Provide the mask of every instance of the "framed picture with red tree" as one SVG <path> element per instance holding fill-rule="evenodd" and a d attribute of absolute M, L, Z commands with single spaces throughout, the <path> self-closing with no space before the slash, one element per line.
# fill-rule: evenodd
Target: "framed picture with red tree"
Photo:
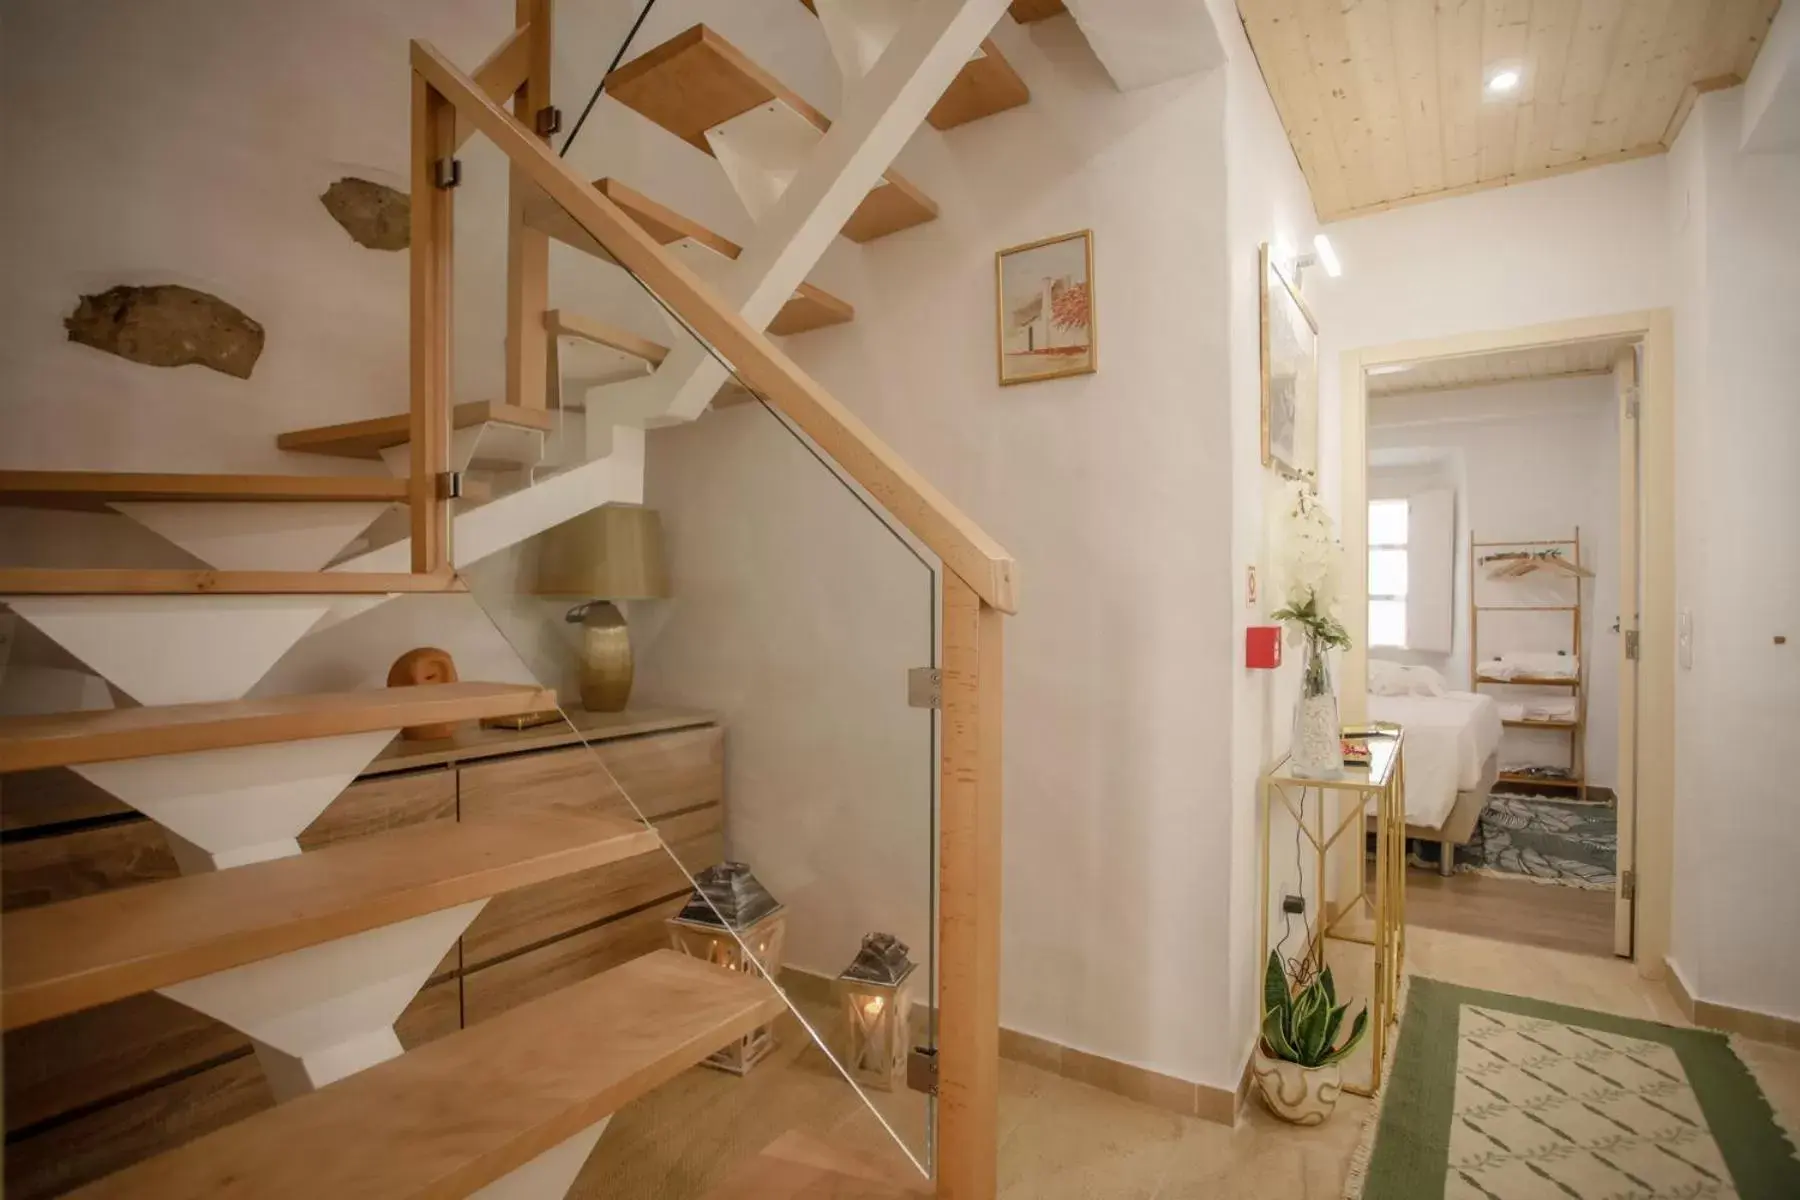
<path fill-rule="evenodd" d="M 1097 333 L 1093 273 L 1093 235 L 1088 229 L 1001 250 L 996 256 L 998 381 L 1002 386 L 1091 373 L 1097 370 Z"/>

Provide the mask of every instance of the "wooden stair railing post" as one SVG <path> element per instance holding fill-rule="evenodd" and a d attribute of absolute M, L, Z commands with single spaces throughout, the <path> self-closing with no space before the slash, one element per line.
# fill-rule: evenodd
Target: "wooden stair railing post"
<path fill-rule="evenodd" d="M 1001 859 L 1002 613 L 982 600 L 965 580 L 946 568 L 942 577 L 942 651 L 939 844 L 939 994 L 937 1194 L 946 1200 L 994 1200 L 997 1184 Z"/>
<path fill-rule="evenodd" d="M 416 71 L 412 75 L 410 369 L 411 466 L 410 473 L 411 567 L 414 574 L 443 574 L 449 572 L 448 515 L 439 494 L 440 479 L 449 469 L 449 416 L 448 405 L 453 234 L 453 188 L 438 186 L 439 162 L 447 169 L 456 152 L 457 115 L 455 107 Z"/>
<path fill-rule="evenodd" d="M 550 358 L 544 315 L 548 308 L 549 236 L 525 223 L 525 207 L 537 190 L 517 165 L 509 165 L 508 263 L 506 356 L 507 404 L 530 409 L 547 408 Z M 513 113 L 526 128 L 538 131 L 538 114 L 551 109 L 553 0 L 515 0 L 516 25 L 529 31 L 529 68 L 525 79 L 513 96 Z M 537 133 L 547 144 L 550 135 Z"/>

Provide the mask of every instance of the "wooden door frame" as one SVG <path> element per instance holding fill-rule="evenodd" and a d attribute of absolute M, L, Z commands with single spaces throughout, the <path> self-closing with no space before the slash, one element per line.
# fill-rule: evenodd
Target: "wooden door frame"
<path fill-rule="evenodd" d="M 1615 356 L 1611 375 L 1619 440 L 1617 452 L 1619 468 L 1619 626 L 1622 638 L 1641 637 L 1640 565 L 1638 544 L 1642 499 L 1639 483 L 1639 433 L 1634 403 L 1640 390 L 1635 350 L 1624 350 Z M 1631 958 L 1635 952 L 1636 922 L 1635 901 L 1628 885 L 1636 875 L 1637 785 L 1636 777 L 1638 664 L 1622 653 L 1620 668 L 1618 724 L 1617 845 L 1614 927 L 1614 954 Z"/>
<path fill-rule="evenodd" d="M 1341 357 L 1340 448 L 1340 525 L 1345 554 L 1344 622 L 1354 631 L 1367 628 L 1367 370 L 1374 367 L 1591 341 L 1635 340 L 1643 346 L 1643 373 L 1639 393 L 1641 578 L 1636 762 L 1637 872 L 1635 959 L 1640 977 L 1660 979 L 1668 952 L 1671 911 L 1674 804 L 1676 612 L 1675 559 L 1675 432 L 1674 331 L 1672 310 L 1663 308 L 1347 350 Z M 1366 720 L 1367 651 L 1359 642 L 1345 654 L 1343 708 L 1346 722 Z"/>

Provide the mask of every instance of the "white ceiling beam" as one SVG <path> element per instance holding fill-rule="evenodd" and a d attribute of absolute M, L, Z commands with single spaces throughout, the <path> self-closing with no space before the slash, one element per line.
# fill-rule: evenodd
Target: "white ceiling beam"
<path fill-rule="evenodd" d="M 1130 91 L 1216 68 L 1225 62 L 1225 43 L 1205 0 L 1065 0 L 1066 6 L 1108 74 L 1121 91 Z"/>
<path fill-rule="evenodd" d="M 1745 86 L 1742 149 L 1754 153 L 1800 152 L 1800 3 L 1785 3 L 1778 12 Z"/>

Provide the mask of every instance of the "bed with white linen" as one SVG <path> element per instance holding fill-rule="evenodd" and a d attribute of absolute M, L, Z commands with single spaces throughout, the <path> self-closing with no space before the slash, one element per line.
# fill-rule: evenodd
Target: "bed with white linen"
<path fill-rule="evenodd" d="M 1371 661 L 1368 715 L 1373 720 L 1397 723 L 1404 728 L 1407 837 L 1440 843 L 1440 861 L 1446 874 L 1452 865 L 1453 847 L 1469 841 L 1497 775 L 1497 752 L 1503 731 L 1498 705 L 1491 696 L 1445 690 L 1440 676 L 1426 668 Z"/>

